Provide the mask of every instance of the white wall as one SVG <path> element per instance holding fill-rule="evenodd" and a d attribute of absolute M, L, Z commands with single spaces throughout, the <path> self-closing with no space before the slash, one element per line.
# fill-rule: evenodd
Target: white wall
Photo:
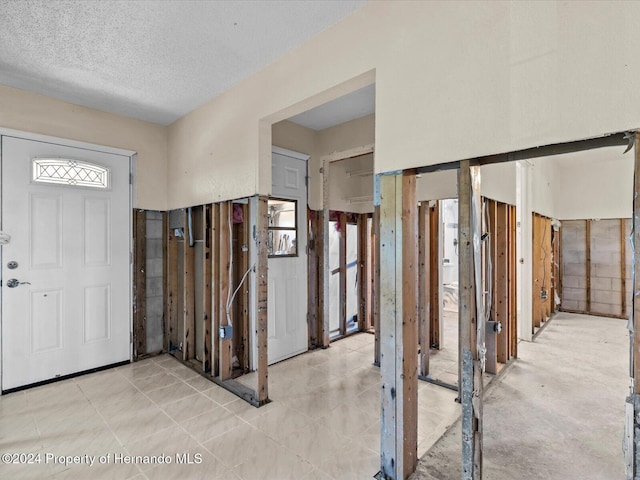
<path fill-rule="evenodd" d="M 555 192 L 556 216 L 560 219 L 595 219 L 628 218 L 632 217 L 633 203 L 633 184 L 634 164 L 633 150 L 623 155 L 624 147 L 609 148 L 571 154 L 555 159 L 558 178 L 558 184 Z"/>
<path fill-rule="evenodd" d="M 376 172 L 385 172 L 591 137 L 640 126 L 640 90 L 633 87 L 640 74 L 640 37 L 633 19 L 640 17 L 640 2 L 372 2 L 172 125 L 169 136 L 169 208 L 270 191 L 270 125 L 375 81 L 376 85 Z"/>

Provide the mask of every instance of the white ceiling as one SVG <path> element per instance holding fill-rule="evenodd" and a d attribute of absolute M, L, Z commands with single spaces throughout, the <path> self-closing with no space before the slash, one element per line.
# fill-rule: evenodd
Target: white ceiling
<path fill-rule="evenodd" d="M 166 125 L 171 123 L 265 66 L 365 4 L 367 0 L 237 0 L 233 1 L 177 0 L 55 0 L 0 0 L 0 84 L 6 85 L 54 97 L 82 105 Z M 320 110 L 317 116 L 301 120 L 312 125 L 331 123 L 331 113 Z M 362 110 L 351 97 L 348 108 Z M 344 117 L 344 109 L 338 101 L 336 112 Z M 367 114 L 357 113 L 349 119 Z"/>
<path fill-rule="evenodd" d="M 290 118 L 290 121 L 314 130 L 321 130 L 358 118 L 371 114 L 375 112 L 375 85 L 373 84 L 355 91 L 349 94 L 319 106 L 306 112 Z"/>

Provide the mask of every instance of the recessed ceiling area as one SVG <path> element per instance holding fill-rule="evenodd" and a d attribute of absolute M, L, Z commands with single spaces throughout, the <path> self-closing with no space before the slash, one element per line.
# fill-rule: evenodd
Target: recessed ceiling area
<path fill-rule="evenodd" d="M 289 121 L 317 131 L 321 130 L 375 113 L 375 83 L 348 94 L 303 113 L 290 118 Z"/>
<path fill-rule="evenodd" d="M 93 1 L 58 0 L 54 1 L 0 1 L 0 84 L 34 92 L 82 105 L 165 125 L 169 124 L 246 78 L 364 5 L 366 0 L 190 1 L 185 0 Z"/>

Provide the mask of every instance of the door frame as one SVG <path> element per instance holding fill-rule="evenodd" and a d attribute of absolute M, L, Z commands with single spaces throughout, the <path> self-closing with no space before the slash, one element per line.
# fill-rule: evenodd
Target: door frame
<path fill-rule="evenodd" d="M 132 341 L 133 323 L 133 249 L 132 211 L 134 207 L 135 193 L 135 183 L 136 151 L 111 147 L 58 137 L 5 128 L 0 127 L 0 188 L 2 184 L 2 175 L 4 164 L 1 137 L 12 137 L 27 140 L 89 150 L 128 157 L 129 171 L 129 187 L 128 232 L 130 259 L 129 272 L 129 329 L 130 333 L 129 354 L 129 361 L 132 361 L 133 349 Z M 2 344 L 0 341 L 0 385 L 2 385 L 3 357 Z M 0 233 L 3 227 L 2 206 L 2 194 L 0 189 Z M 2 334 L 2 308 L 0 308 L 0 337 Z M 0 287 L 0 307 L 2 304 L 2 291 Z M 2 261 L 2 252 L 0 248 L 0 265 Z M 0 281 L 2 281 L 2 275 L 0 271 Z M 0 397 L 3 391 L 0 387 Z"/>

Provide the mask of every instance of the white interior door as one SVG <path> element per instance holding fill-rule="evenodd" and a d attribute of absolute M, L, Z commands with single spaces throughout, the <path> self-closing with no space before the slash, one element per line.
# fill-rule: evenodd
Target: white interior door
<path fill-rule="evenodd" d="M 306 351 L 308 346 L 307 301 L 307 191 L 306 183 L 307 161 L 273 152 L 272 161 L 272 198 L 294 200 L 296 204 L 295 256 L 282 256 L 270 257 L 268 261 L 268 360 L 270 364 Z M 270 230 L 274 252 L 290 247 L 293 241 L 291 232 Z"/>
<path fill-rule="evenodd" d="M 129 157 L 43 142 L 2 136 L 2 230 L 11 237 L 10 243 L 2 246 L 2 389 L 6 390 L 130 359 L 130 244 Z"/>

